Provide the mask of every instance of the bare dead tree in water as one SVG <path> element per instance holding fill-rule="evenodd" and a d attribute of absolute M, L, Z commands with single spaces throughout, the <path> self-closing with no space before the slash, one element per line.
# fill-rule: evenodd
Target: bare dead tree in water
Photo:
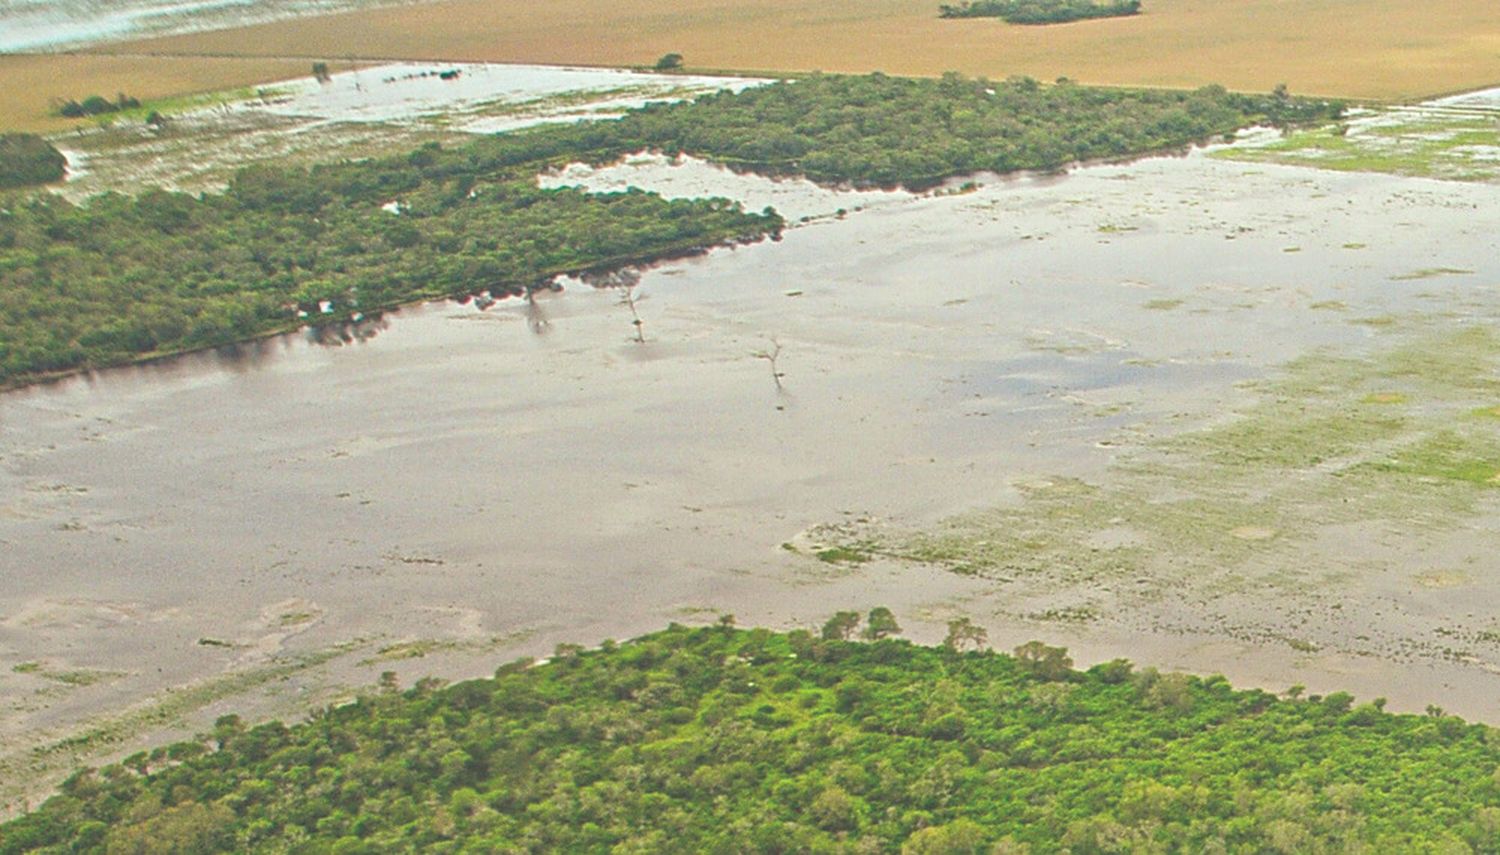
<path fill-rule="evenodd" d="M 645 343 L 643 328 L 644 324 L 638 312 L 638 303 L 645 298 L 637 293 L 641 275 L 639 271 L 630 268 L 602 273 L 585 273 L 580 276 L 581 280 L 595 288 L 615 288 L 621 291 L 619 304 L 628 308 L 632 316 L 632 324 L 635 330 L 634 340 L 641 345 Z"/>
<path fill-rule="evenodd" d="M 632 315 L 632 323 L 635 329 L 635 341 L 640 344 L 645 344 L 643 332 L 643 322 L 638 313 L 637 303 L 640 298 L 636 294 L 637 283 L 625 284 L 620 303 L 628 307 Z"/>
<path fill-rule="evenodd" d="M 551 323 L 544 310 L 536 301 L 535 295 L 537 289 L 529 286 L 525 292 L 526 305 L 525 316 L 528 326 L 533 334 L 540 335 L 550 331 Z"/>
<path fill-rule="evenodd" d="M 782 346 L 777 339 L 770 339 L 772 349 L 758 351 L 753 354 L 755 358 L 766 360 L 769 364 L 774 384 L 778 394 L 785 391 L 782 381 L 783 373 L 779 371 L 778 362 L 782 350 Z"/>

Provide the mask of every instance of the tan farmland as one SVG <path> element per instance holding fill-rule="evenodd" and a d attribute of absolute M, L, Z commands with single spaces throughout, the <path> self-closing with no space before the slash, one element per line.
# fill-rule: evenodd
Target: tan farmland
<path fill-rule="evenodd" d="M 51 99 L 66 98 L 80 99 L 94 93 L 113 98 L 120 91 L 142 99 L 154 99 L 183 94 L 229 89 L 308 73 L 308 63 L 259 58 L 144 57 L 80 55 L 0 55 L 0 130 L 21 129 L 39 131 L 60 131 L 78 123 L 50 115 Z"/>
<path fill-rule="evenodd" d="M 920 75 L 952 70 L 995 77 L 1024 73 L 1047 81 L 1063 75 L 1089 83 L 1189 87 L 1217 81 L 1234 89 L 1264 91 L 1283 81 L 1295 92 L 1396 100 L 1483 87 L 1500 81 L 1500 22 L 1491 0 L 1233 0 L 1148 0 L 1143 16 L 1038 28 L 1011 26 L 995 20 L 940 21 L 934 0 L 600 0 L 583 5 L 539 0 L 447 0 L 144 41 L 102 49 L 132 57 L 0 58 L 0 126 L 46 127 L 46 100 L 59 94 L 126 91 L 143 96 L 258 83 L 288 73 L 304 73 L 311 58 L 474 60 L 617 65 L 648 64 L 665 52 L 681 52 L 693 68 L 771 71 L 872 71 Z M 138 58 L 139 53 L 184 57 L 160 62 Z M 263 57 L 263 62 L 230 61 L 226 57 Z"/>
<path fill-rule="evenodd" d="M 671 50 L 684 54 L 690 66 L 762 70 L 883 71 L 900 74 L 935 74 L 950 70 L 1001 77 L 1018 72 L 1049 80 L 1065 74 L 1085 82 L 1189 86 L 1217 81 L 1238 89 L 1263 90 L 1285 81 L 1296 91 L 1378 98 L 1408 98 L 1500 82 L 1500 19 L 1491 0 L 1233 0 L 1147 0 L 1147 15 L 1048 27 L 1019 27 L 992 20 L 944 21 L 936 17 L 937 0 L 602 0 L 582 4 L 532 0 L 451 0 L 442 3 L 381 9 L 140 43 L 140 50 L 259 55 L 404 57 L 619 65 L 646 63 Z"/>

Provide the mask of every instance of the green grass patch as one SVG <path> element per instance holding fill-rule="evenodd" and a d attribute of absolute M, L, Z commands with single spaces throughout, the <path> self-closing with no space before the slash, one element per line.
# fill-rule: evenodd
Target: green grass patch
<path fill-rule="evenodd" d="M 817 559 L 826 563 L 835 564 L 856 564 L 867 563 L 873 559 L 873 554 L 857 546 L 839 545 L 818 550 L 814 554 Z"/>

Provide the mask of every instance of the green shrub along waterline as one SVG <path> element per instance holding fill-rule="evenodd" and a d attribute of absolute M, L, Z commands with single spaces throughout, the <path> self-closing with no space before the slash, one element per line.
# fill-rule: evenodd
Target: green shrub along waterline
<path fill-rule="evenodd" d="M 1394 715 L 1342 693 L 1284 700 L 1260 690 L 1236 691 L 1223 680 L 1137 670 L 1121 659 L 1077 672 L 1063 650 L 1032 642 L 1012 657 L 985 650 L 922 647 L 884 636 L 895 627 L 879 609 L 865 643 L 810 634 L 676 626 L 631 642 L 590 651 L 564 644 L 549 664 L 512 663 L 490 678 L 444 687 L 429 679 L 402 693 L 389 680 L 354 703 L 321 711 L 302 724 L 247 726 L 233 715 L 220 719 L 211 734 L 76 774 L 37 811 L 0 827 L 0 853 L 123 852 L 908 852 L 1492 852 L 1500 842 L 1500 733 L 1433 711 L 1427 716 Z"/>
<path fill-rule="evenodd" d="M 953 5 L 945 4 L 940 6 L 940 18 L 957 18 L 998 17 L 1009 23 L 1033 25 L 1060 23 L 1097 18 L 1131 16 L 1141 12 L 1141 0 L 971 0 Z"/>
<path fill-rule="evenodd" d="M 67 164 L 65 156 L 46 140 L 34 134 L 18 133 L 0 133 L 0 189 L 32 186 L 60 181 L 65 177 Z"/>
<path fill-rule="evenodd" d="M 1118 157 L 1175 147 L 1259 122 L 1285 124 L 1337 116 L 1342 105 L 1278 95 L 1248 96 L 1210 87 L 1193 92 L 1100 89 L 1016 79 L 998 83 L 948 75 L 937 81 L 874 76 L 818 76 L 634 110 L 621 119 L 548 127 L 490 137 L 448 150 L 431 145 L 402 156 L 301 168 L 253 167 L 238 174 L 225 193 L 197 196 L 153 190 L 133 198 L 107 194 L 77 206 L 53 197 L 0 200 L 0 386 L 178 351 L 222 345 L 296 327 L 306 319 L 342 319 L 428 298 L 522 292 L 559 274 L 604 270 L 779 234 L 784 222 L 774 212 L 748 213 L 726 200 L 667 201 L 647 193 L 597 194 L 536 188 L 537 171 L 571 161 L 610 162 L 642 149 L 698 156 L 739 169 L 859 186 L 930 187 L 946 178 L 983 170 L 1057 169 L 1079 160 Z"/>

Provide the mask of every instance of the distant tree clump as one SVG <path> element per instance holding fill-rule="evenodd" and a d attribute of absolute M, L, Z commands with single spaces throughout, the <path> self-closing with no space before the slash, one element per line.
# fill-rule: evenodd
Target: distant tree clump
<path fill-rule="evenodd" d="M 34 134 L 20 133 L 0 133 L 0 188 L 15 188 L 43 184 L 58 181 L 65 177 L 67 162 L 65 156 L 46 140 Z"/>
<path fill-rule="evenodd" d="M 656 70 L 662 71 L 679 69 L 683 66 L 684 58 L 681 53 L 667 53 L 658 59 L 654 66 Z"/>
<path fill-rule="evenodd" d="M 1261 690 L 1236 691 L 1222 678 L 1130 671 L 1119 662 L 1081 672 L 1064 666 L 1066 651 L 1037 644 L 1020 660 L 991 651 L 925 647 L 890 638 L 866 642 L 731 627 L 722 622 L 698 629 L 679 627 L 592 650 L 570 644 L 545 666 L 522 660 L 499 667 L 494 677 L 446 686 L 427 678 L 402 692 L 390 673 L 355 702 L 319 711 L 302 724 L 250 724 L 230 714 L 197 739 L 134 754 L 102 769 L 78 771 L 39 809 L 0 826 L 0 853 L 233 852 L 427 853 L 432 852 L 750 852 L 1029 855 L 1100 853 L 1427 853 L 1500 851 L 1500 734 L 1447 715 L 1394 715 L 1343 694 L 1287 701 Z"/>
<path fill-rule="evenodd" d="M 1033 25 L 1059 23 L 1096 18 L 1127 16 L 1139 14 L 1142 0 L 967 0 L 954 5 L 946 4 L 939 6 L 940 17 L 951 18 L 999 17 L 1009 23 Z"/>
<path fill-rule="evenodd" d="M 61 101 L 55 108 L 56 114 L 68 118 L 80 118 L 98 116 L 136 108 L 142 105 L 138 99 L 119 92 L 114 101 L 99 95 L 91 95 L 80 101 L 70 99 Z"/>

